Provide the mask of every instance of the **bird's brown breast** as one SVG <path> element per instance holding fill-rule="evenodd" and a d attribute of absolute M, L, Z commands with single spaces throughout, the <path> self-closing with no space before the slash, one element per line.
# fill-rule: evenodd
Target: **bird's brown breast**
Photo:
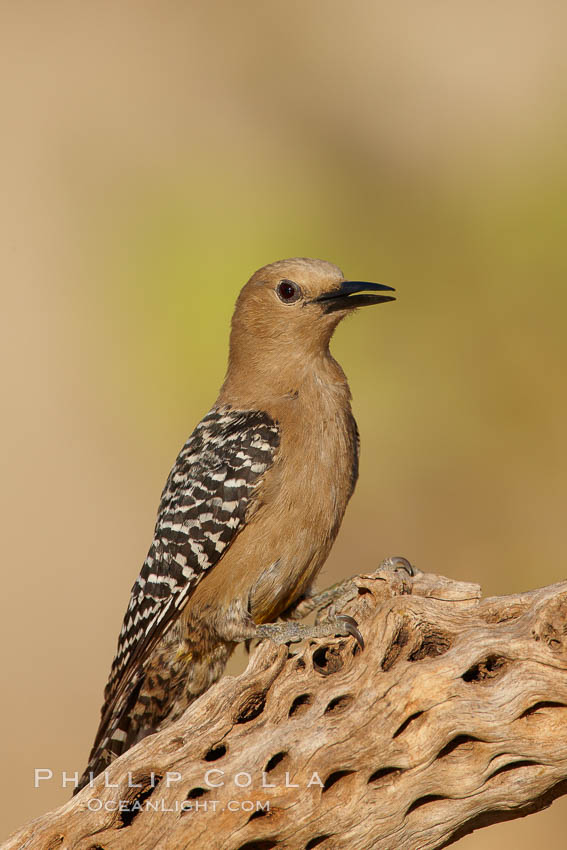
<path fill-rule="evenodd" d="M 188 603 L 186 617 L 192 621 L 197 611 L 210 610 L 216 631 L 231 636 L 239 618 L 251 615 L 255 623 L 272 622 L 309 588 L 326 559 L 340 527 L 356 478 L 358 454 L 356 426 L 350 409 L 348 385 L 340 367 L 332 361 L 329 375 L 314 374 L 295 392 L 266 406 L 266 411 L 278 424 L 280 431 L 280 447 L 274 463 L 265 475 L 250 517 L 242 531 L 216 566 L 201 580 Z"/>

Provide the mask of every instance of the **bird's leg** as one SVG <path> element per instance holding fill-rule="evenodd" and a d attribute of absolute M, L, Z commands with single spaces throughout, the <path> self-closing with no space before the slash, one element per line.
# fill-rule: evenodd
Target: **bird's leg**
<path fill-rule="evenodd" d="M 333 603 L 338 610 L 357 596 L 358 590 L 352 579 L 346 579 L 331 586 L 320 592 L 309 592 L 300 598 L 282 613 L 282 619 L 291 620 L 302 619 L 314 610 L 318 610 L 318 616 Z M 408 573 L 410 577 L 414 577 L 419 571 L 404 556 L 390 556 L 381 562 L 376 572 L 384 570 L 403 570 Z"/>
<path fill-rule="evenodd" d="M 302 596 L 281 614 L 282 619 L 289 620 L 301 619 L 316 610 L 320 613 L 334 604 L 338 611 L 347 603 L 357 596 L 358 590 L 352 579 L 347 579 L 336 583 L 322 591 L 316 593 L 311 591 Z M 417 570 L 408 559 L 401 556 L 390 556 L 382 561 L 379 566 L 377 572 L 381 570 L 395 570 L 402 569 L 412 577 L 416 575 Z"/>
<path fill-rule="evenodd" d="M 356 621 L 350 615 L 338 613 L 344 604 L 357 596 L 358 590 L 350 579 L 334 585 L 326 590 L 316 594 L 307 594 L 280 615 L 284 622 L 268 623 L 255 626 L 250 616 L 250 625 L 254 630 L 254 634 L 239 639 L 244 641 L 246 651 L 250 652 L 250 646 L 253 639 L 271 639 L 277 644 L 291 643 L 313 638 L 320 638 L 334 636 L 353 636 L 363 649 L 364 642 Z M 293 621 L 303 618 L 317 609 L 317 617 L 314 625 L 304 625 Z"/>
<path fill-rule="evenodd" d="M 356 622 L 353 618 L 345 614 L 336 614 L 331 609 L 329 619 L 314 625 L 305 625 L 289 620 L 282 623 L 272 623 L 262 624 L 256 627 L 256 637 L 262 639 L 268 638 L 278 644 L 297 642 L 307 639 L 337 636 L 353 636 L 362 648 L 364 648 L 364 641 Z"/>
<path fill-rule="evenodd" d="M 311 592 L 303 596 L 291 606 L 281 615 L 284 620 L 294 620 L 301 619 L 317 609 L 318 615 L 334 603 L 336 609 L 340 610 L 347 602 L 355 598 L 359 593 L 351 578 L 337 583 L 322 591 L 315 593 Z"/>
<path fill-rule="evenodd" d="M 358 589 L 351 578 L 337 583 L 319 593 L 308 593 L 302 597 L 282 614 L 283 623 L 268 623 L 257 626 L 255 636 L 261 639 L 268 638 L 279 644 L 301 641 L 305 639 L 335 636 L 353 636 L 363 649 L 364 641 L 355 620 L 347 614 L 335 613 L 358 595 Z M 377 572 L 383 570 L 403 570 L 412 577 L 418 572 L 407 559 L 401 556 L 391 556 L 380 563 Z M 306 616 L 316 610 L 317 614 L 315 625 L 304 625 L 293 622 Z"/>

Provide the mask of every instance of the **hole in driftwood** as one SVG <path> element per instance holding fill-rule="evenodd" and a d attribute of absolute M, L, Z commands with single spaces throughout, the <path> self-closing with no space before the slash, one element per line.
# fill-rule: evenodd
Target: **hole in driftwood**
<path fill-rule="evenodd" d="M 300 670 L 305 669 L 306 665 L 304 659 L 302 658 L 298 658 L 295 663 L 295 666 L 296 670 Z"/>
<path fill-rule="evenodd" d="M 472 736 L 464 735 L 459 735 L 454 738 L 443 747 L 438 754 L 438 758 L 442 758 L 450 755 L 458 750 L 467 751 L 471 751 L 475 743 L 479 743 L 479 739 Z"/>
<path fill-rule="evenodd" d="M 410 716 L 405 720 L 394 734 L 393 738 L 397 737 L 407 730 L 411 723 L 418 719 L 423 713 L 422 711 L 419 711 Z"/>
<path fill-rule="evenodd" d="M 300 695 L 295 698 L 289 710 L 288 717 L 297 716 L 301 713 L 305 711 L 312 703 L 312 696 L 306 693 Z"/>
<path fill-rule="evenodd" d="M 264 770 L 265 773 L 269 773 L 285 759 L 287 755 L 287 752 L 281 751 L 272 756 L 267 763 Z"/>
<path fill-rule="evenodd" d="M 412 662 L 418 661 L 428 657 L 434 657 L 439 656 L 445 653 L 451 648 L 452 642 L 451 636 L 447 633 L 428 625 L 423 625 L 420 627 L 421 635 L 421 643 L 408 655 L 408 660 Z"/>
<path fill-rule="evenodd" d="M 215 761 L 221 758 L 226 754 L 227 750 L 226 745 L 219 744 L 211 747 L 204 756 L 204 760 L 210 762 Z"/>
<path fill-rule="evenodd" d="M 269 816 L 273 815 L 275 810 L 266 809 L 260 808 L 251 814 L 247 822 L 248 823 L 262 817 Z"/>
<path fill-rule="evenodd" d="M 386 784 L 387 781 L 392 780 L 402 773 L 401 768 L 391 767 L 385 767 L 377 770 L 368 778 L 368 784 L 376 784 L 374 785 Z"/>
<path fill-rule="evenodd" d="M 250 841 L 245 844 L 240 846 L 237 850 L 272 850 L 278 846 L 278 842 L 270 839 L 266 839 L 264 840 Z"/>
<path fill-rule="evenodd" d="M 324 676 L 330 675 L 341 670 L 344 664 L 339 647 L 335 645 L 331 646 L 320 646 L 313 652 L 312 659 L 314 670 Z"/>
<path fill-rule="evenodd" d="M 406 811 L 406 816 L 420 808 L 429 804 L 448 799 L 440 795 L 435 795 L 426 795 L 414 801 Z"/>
<path fill-rule="evenodd" d="M 529 767 L 539 766 L 537 762 L 529 760 L 520 760 L 502 766 L 493 772 L 488 778 L 488 780 L 492 780 L 497 777 L 503 774 Z"/>
<path fill-rule="evenodd" d="M 466 683 L 477 683 L 492 679 L 502 674 L 508 666 L 508 659 L 503 656 L 495 655 L 490 655 L 471 667 L 461 677 Z"/>
<path fill-rule="evenodd" d="M 524 718 L 532 716 L 537 713 L 549 709 L 561 709 L 567 708 L 565 704 L 559 702 L 549 701 L 540 701 L 525 710 L 520 716 L 520 718 Z"/>
<path fill-rule="evenodd" d="M 149 799 L 158 787 L 162 777 L 152 773 L 152 777 L 145 776 L 134 780 L 131 785 L 141 785 L 142 789 L 135 789 L 136 793 L 132 797 L 131 801 L 128 801 L 128 806 L 120 810 L 119 815 L 119 819 L 120 823 L 117 828 L 122 829 L 130 826 L 138 814 L 143 811 L 145 801 Z"/>
<path fill-rule="evenodd" d="M 334 786 L 339 782 L 349 776 L 353 775 L 356 771 L 348 770 L 340 770 L 332 773 L 328 776 L 323 786 L 322 793 L 324 793 Z"/>
<path fill-rule="evenodd" d="M 203 796 L 208 793 L 209 793 L 209 789 L 204 789 L 200 787 L 194 787 L 187 795 L 187 800 L 197 799 Z"/>
<path fill-rule="evenodd" d="M 381 666 L 382 670 L 386 672 L 391 669 L 400 656 L 404 647 L 406 646 L 410 638 L 410 630 L 405 623 L 400 623 L 397 628 L 393 636 L 389 646 L 385 653 Z"/>
<path fill-rule="evenodd" d="M 264 693 L 255 693 L 248 696 L 237 711 L 235 718 L 235 722 L 239 724 L 246 723 L 258 717 L 263 711 L 265 706 L 266 698 Z"/>
<path fill-rule="evenodd" d="M 330 835 L 323 835 L 312 838 L 305 846 L 305 850 L 312 850 L 316 847 L 320 845 L 331 837 Z"/>
<path fill-rule="evenodd" d="M 337 697 L 336 697 L 330 701 L 325 710 L 325 714 L 334 713 L 339 713 L 345 710 L 354 702 L 354 698 L 350 695 L 342 695 Z"/>

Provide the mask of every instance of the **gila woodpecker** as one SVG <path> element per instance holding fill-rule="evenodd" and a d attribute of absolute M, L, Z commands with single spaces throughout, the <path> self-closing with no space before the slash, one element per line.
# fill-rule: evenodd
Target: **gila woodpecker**
<path fill-rule="evenodd" d="M 379 284 L 345 280 L 339 268 L 329 262 L 298 258 L 276 262 L 257 271 L 239 293 L 232 320 L 228 369 L 217 400 L 184 445 L 168 477 L 159 506 L 153 540 L 130 597 L 104 697 L 100 724 L 80 788 L 138 740 L 178 719 L 190 703 L 219 679 L 236 643 L 260 637 L 285 642 L 309 636 L 350 635 L 363 642 L 354 619 L 338 614 L 315 626 L 273 622 L 312 595 L 312 585 L 333 544 L 358 476 L 358 430 L 351 411 L 349 387 L 344 372 L 329 352 L 329 342 L 338 323 L 354 308 L 393 300 L 392 296 L 377 293 L 393 288 Z"/>

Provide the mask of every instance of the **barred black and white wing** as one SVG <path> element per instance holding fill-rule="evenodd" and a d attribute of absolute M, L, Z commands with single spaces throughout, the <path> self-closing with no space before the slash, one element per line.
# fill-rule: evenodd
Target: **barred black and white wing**
<path fill-rule="evenodd" d="M 264 412 L 221 408 L 206 415 L 183 447 L 171 471 L 161 497 L 153 541 L 139 575 L 132 589 L 108 683 L 105 690 L 105 703 L 91 758 L 122 714 L 142 673 L 141 666 L 150 651 L 182 609 L 202 576 L 215 565 L 235 538 L 255 505 L 255 493 L 279 446 L 279 430 L 276 423 Z"/>

